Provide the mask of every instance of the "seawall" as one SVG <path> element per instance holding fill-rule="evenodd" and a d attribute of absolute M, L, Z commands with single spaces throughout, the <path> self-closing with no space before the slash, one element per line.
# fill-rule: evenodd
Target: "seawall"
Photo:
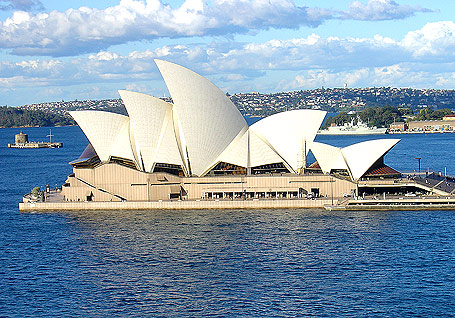
<path fill-rule="evenodd" d="M 324 208 L 324 206 L 331 205 L 332 199 L 318 199 L 314 200 L 306 199 L 290 199 L 288 200 L 199 200 L 169 201 L 137 201 L 115 202 L 35 202 L 19 203 L 19 211 L 67 211 L 90 210 L 148 210 L 161 209 L 174 210 L 197 209 L 257 209 L 280 208 Z M 336 203 L 336 200 L 332 203 Z"/>
<path fill-rule="evenodd" d="M 335 211 L 340 210 L 357 211 L 361 210 L 366 211 L 381 211 L 404 210 L 455 210 L 455 197 L 419 197 L 415 198 L 397 198 L 389 199 L 367 200 L 348 200 L 339 205 L 328 205 L 324 206 L 325 210 Z"/>

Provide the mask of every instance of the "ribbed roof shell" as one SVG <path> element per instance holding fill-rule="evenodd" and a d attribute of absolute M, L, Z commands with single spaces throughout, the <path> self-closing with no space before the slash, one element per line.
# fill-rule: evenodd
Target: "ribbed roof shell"
<path fill-rule="evenodd" d="M 225 94 L 208 80 L 192 71 L 178 65 L 165 61 L 155 60 L 172 97 L 174 105 L 178 113 L 180 122 L 186 143 L 192 174 L 199 176 L 206 172 L 216 161 L 222 153 L 247 125 L 242 115 Z"/>
<path fill-rule="evenodd" d="M 278 113 L 263 119 L 253 124 L 249 129 L 266 139 L 276 152 L 280 154 L 295 172 L 301 166 L 303 157 L 304 141 L 306 141 L 306 154 L 308 154 L 309 144 L 313 141 L 320 126 L 326 114 L 326 111 L 312 110 L 296 110 Z"/>
<path fill-rule="evenodd" d="M 318 142 L 314 142 L 310 144 L 310 148 L 318 163 L 321 169 L 325 173 L 329 173 L 335 169 L 344 169 L 348 170 L 348 167 L 343 156 L 341 148 L 336 147 Z"/>
<path fill-rule="evenodd" d="M 250 129 L 249 132 L 249 147 L 250 145 L 249 157 L 250 167 L 255 167 L 275 163 L 283 163 L 286 165 L 284 159 L 278 154 L 270 146 L 264 139 L 257 135 L 254 131 Z"/>
<path fill-rule="evenodd" d="M 225 162 L 237 165 L 246 168 L 248 165 L 248 152 L 249 148 L 248 131 L 246 128 L 240 132 L 237 138 L 235 138 L 220 156 L 214 164 L 221 162 Z"/>
<path fill-rule="evenodd" d="M 108 162 L 111 155 L 113 155 L 125 158 L 135 162 L 131 146 L 129 135 L 129 118 L 126 116 L 109 112 L 88 110 L 83 111 L 73 111 L 69 112 L 87 137 L 95 150 L 98 156 L 102 162 Z"/>
<path fill-rule="evenodd" d="M 172 112 L 172 105 L 162 100 L 149 95 L 123 90 L 118 90 L 127 110 L 130 120 L 131 129 L 134 133 L 135 152 L 139 162 L 143 163 L 143 171 L 151 172 L 155 163 L 160 162 L 182 165 L 182 160 L 178 149 L 176 137 L 174 132 Z"/>
<path fill-rule="evenodd" d="M 342 149 L 342 152 L 350 171 L 353 179 L 356 180 L 360 179 L 371 166 L 379 159 L 383 156 L 394 146 L 401 140 L 399 139 L 379 139 L 377 140 L 371 140 L 354 144 L 354 145 L 349 146 Z"/>

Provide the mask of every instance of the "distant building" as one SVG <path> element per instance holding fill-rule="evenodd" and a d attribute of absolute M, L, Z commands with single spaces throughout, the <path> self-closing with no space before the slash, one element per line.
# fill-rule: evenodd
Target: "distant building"
<path fill-rule="evenodd" d="M 455 114 L 449 114 L 451 115 L 447 115 L 443 117 L 443 120 L 446 121 L 455 121 Z"/>
<path fill-rule="evenodd" d="M 454 132 L 455 130 L 455 120 L 432 120 L 430 121 L 412 121 L 408 123 L 408 127 L 409 131 L 414 132 Z"/>
<path fill-rule="evenodd" d="M 408 129 L 408 125 L 404 122 L 394 122 L 390 124 L 389 128 L 389 132 L 403 132 L 407 130 Z"/>

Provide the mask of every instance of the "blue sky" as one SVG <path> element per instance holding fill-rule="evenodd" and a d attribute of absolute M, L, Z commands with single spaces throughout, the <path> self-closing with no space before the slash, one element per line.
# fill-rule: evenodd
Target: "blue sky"
<path fill-rule="evenodd" d="M 232 93 L 258 91 L 264 93 L 326 87 L 363 87 L 382 86 L 451 89 L 455 86 L 455 10 L 450 1 L 386 0 L 333 1 L 311 0 L 189 0 L 185 1 L 143 0 L 52 1 L 40 0 L 0 0 L 0 105 L 15 106 L 49 101 L 118 98 L 117 89 L 127 89 L 162 96 L 168 93 L 152 59 L 158 58 L 174 62 L 189 68 L 208 78 L 223 90 Z"/>

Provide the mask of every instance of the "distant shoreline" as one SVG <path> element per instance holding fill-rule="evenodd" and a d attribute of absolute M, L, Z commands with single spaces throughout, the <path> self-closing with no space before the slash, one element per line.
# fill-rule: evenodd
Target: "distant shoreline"
<path fill-rule="evenodd" d="M 448 130 L 440 131 L 433 130 L 431 130 L 426 131 L 388 131 L 387 134 L 398 134 L 396 135 L 405 134 L 448 134 L 455 133 L 455 131 Z"/>
<path fill-rule="evenodd" d="M 19 128 L 52 128 L 67 127 L 78 126 L 76 125 L 60 125 L 58 126 L 22 126 L 4 127 L 0 127 L 0 129 L 4 129 Z"/>

